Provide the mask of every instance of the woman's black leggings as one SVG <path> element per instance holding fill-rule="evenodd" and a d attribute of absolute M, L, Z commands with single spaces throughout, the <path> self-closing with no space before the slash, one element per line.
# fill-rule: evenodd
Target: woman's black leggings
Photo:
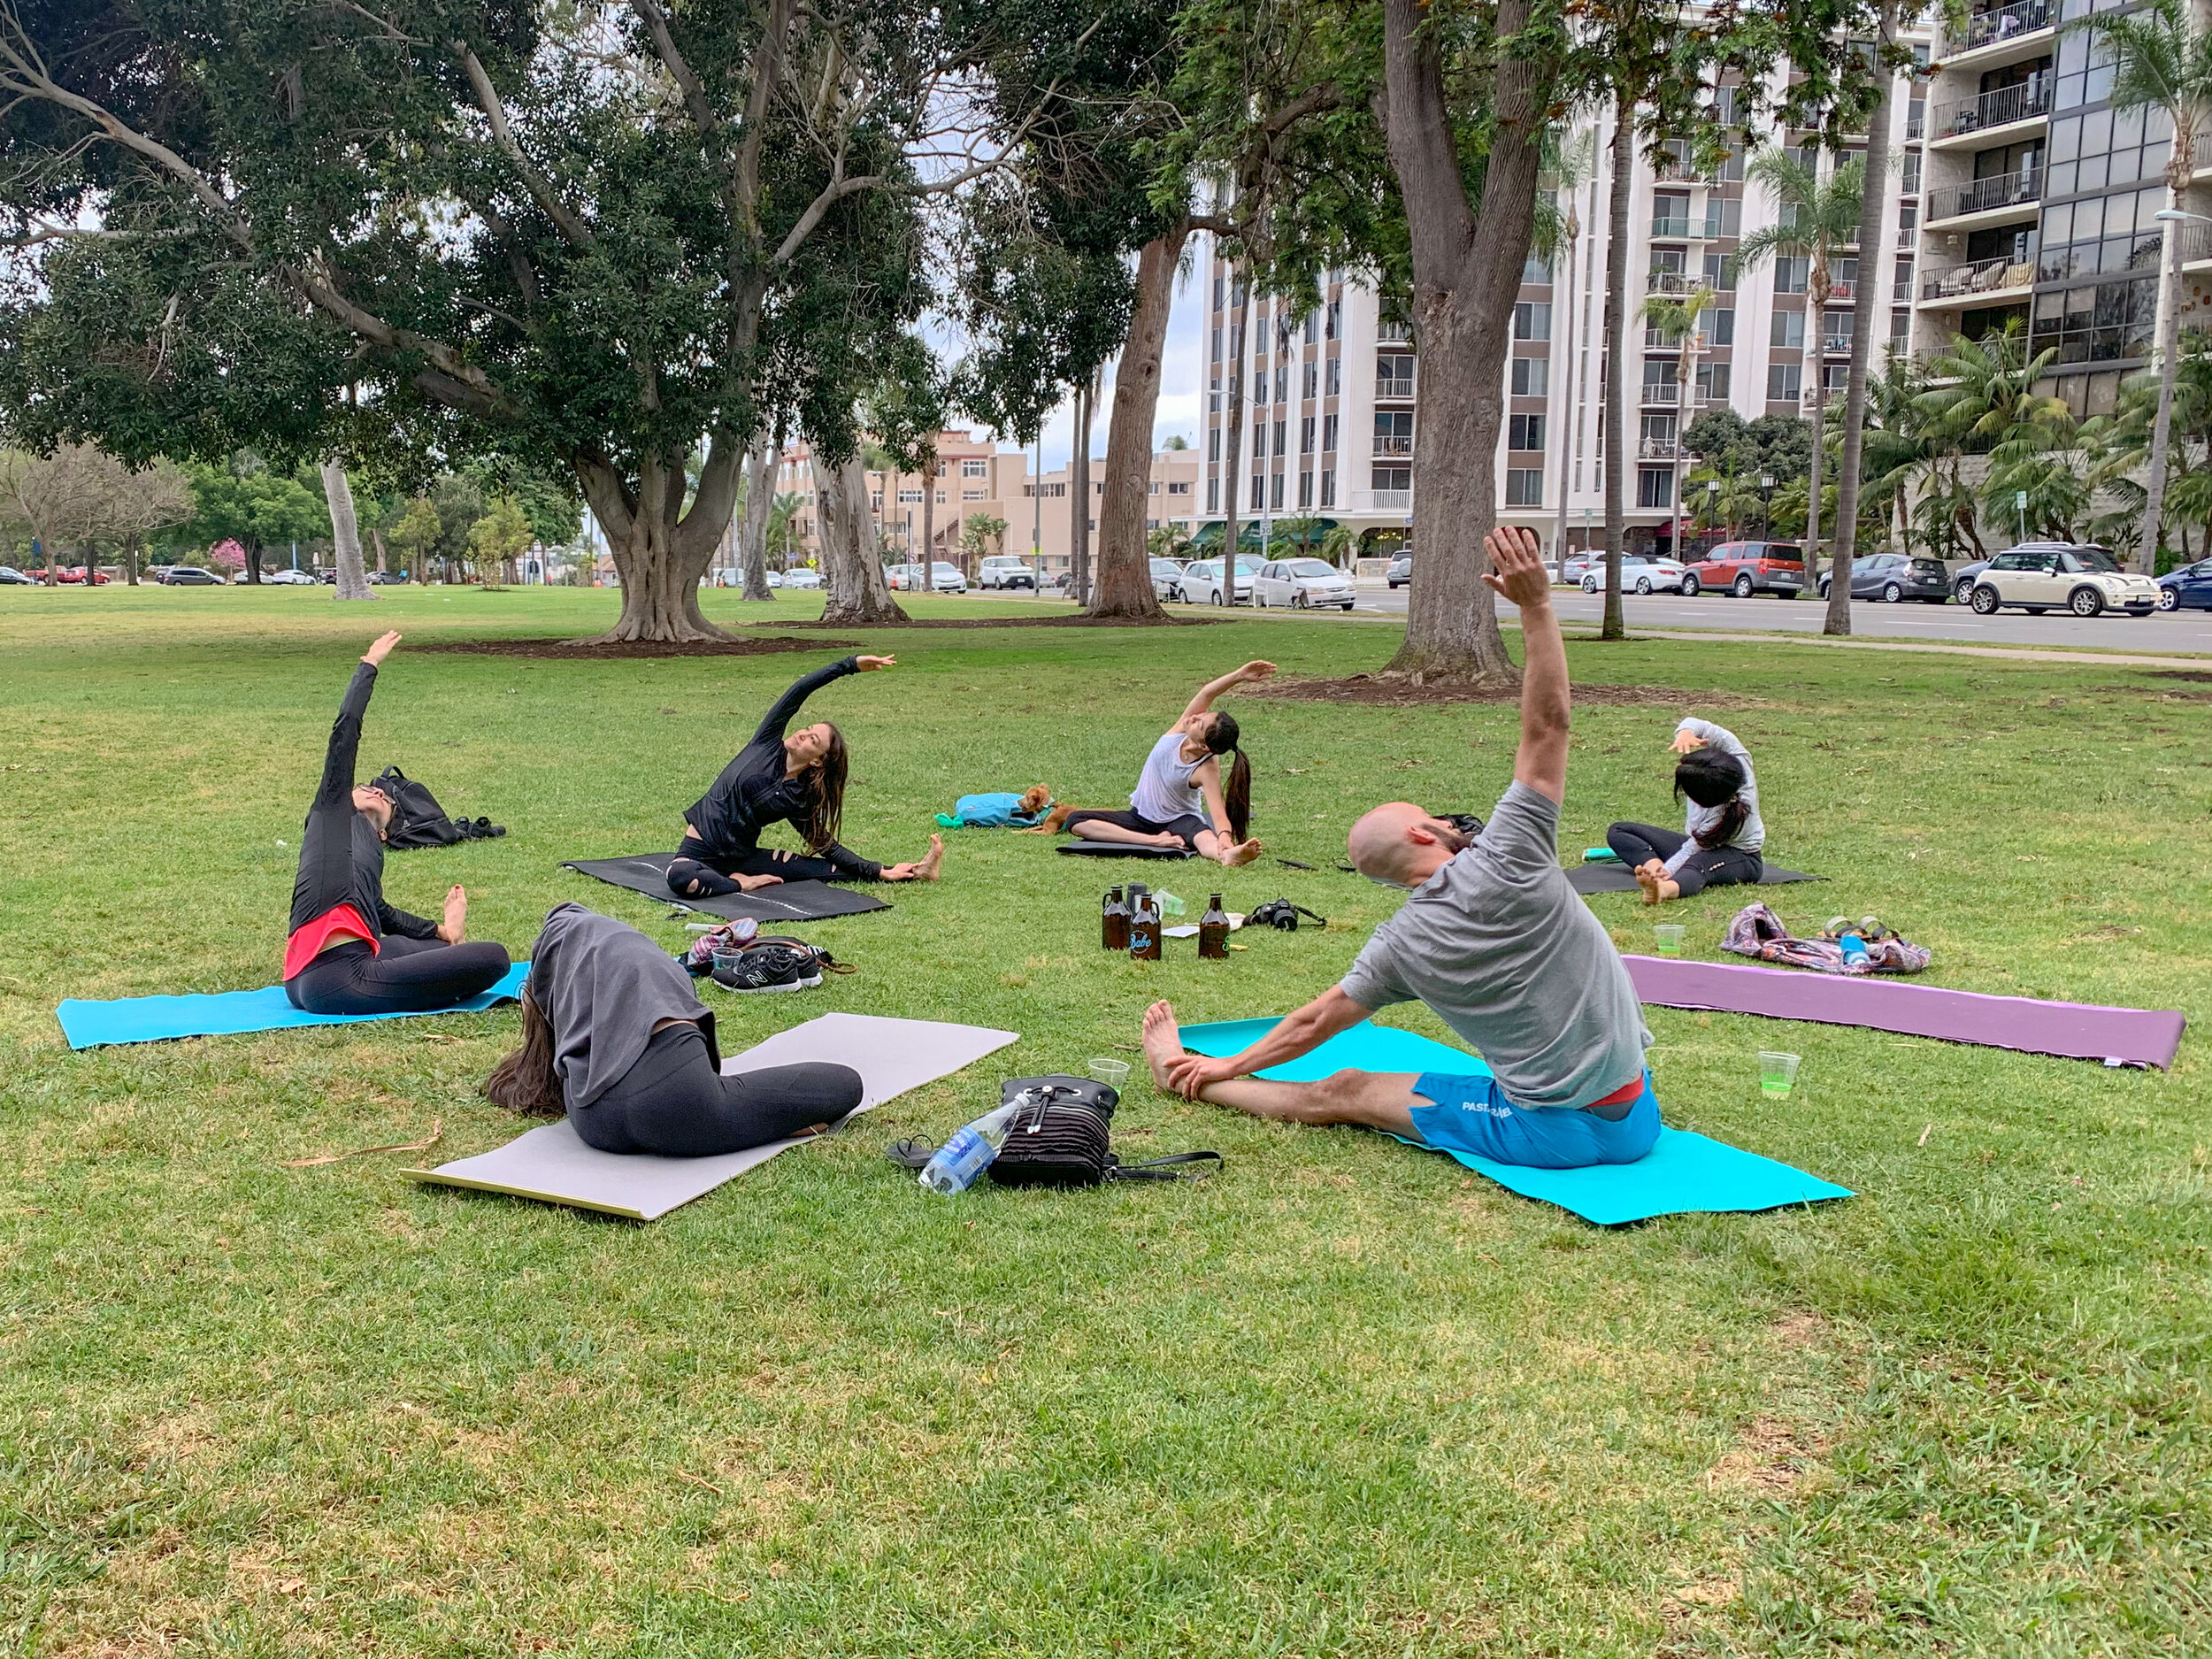
<path fill-rule="evenodd" d="M 682 854 L 672 859 L 666 872 L 670 892 L 680 898 L 727 895 L 741 892 L 741 885 L 729 878 L 739 873 L 749 876 L 774 875 L 787 881 L 811 880 L 823 882 L 855 879 L 849 872 L 841 872 L 830 860 L 780 849 L 757 848 L 743 855 L 709 862 Z"/>
<path fill-rule="evenodd" d="M 292 1005 L 315 1014 L 373 1014 L 419 1012 L 453 1006 L 485 992 L 506 975 L 511 964 L 505 947 L 492 941 L 452 944 L 387 934 L 377 954 L 365 941 L 349 941 L 323 952 L 285 986 Z"/>
<path fill-rule="evenodd" d="M 595 1102 L 568 1114 L 581 1141 L 601 1152 L 689 1157 L 726 1154 L 790 1138 L 818 1125 L 832 1125 L 860 1104 L 864 1089 L 858 1072 L 842 1065 L 814 1063 L 779 1066 L 727 1078 L 718 1073 L 699 1025 L 684 1021 L 653 1034 L 644 1055 Z"/>
<path fill-rule="evenodd" d="M 1696 850 L 1671 876 L 1683 896 L 1692 895 L 1709 886 L 1758 884 L 1763 872 L 1761 854 L 1731 846 Z M 1609 826 L 1606 843 L 1626 866 L 1632 870 L 1655 858 L 1663 864 L 1680 849 L 1688 838 L 1678 832 L 1640 823 L 1619 822 Z"/>

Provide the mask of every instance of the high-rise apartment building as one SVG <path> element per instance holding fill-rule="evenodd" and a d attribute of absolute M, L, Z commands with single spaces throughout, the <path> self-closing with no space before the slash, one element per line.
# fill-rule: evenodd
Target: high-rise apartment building
<path fill-rule="evenodd" d="M 1684 428 L 1706 411 L 1805 415 L 1816 381 L 1839 420 L 1860 280 L 1879 283 L 1877 348 L 1929 355 L 2020 318 L 2036 350 L 2056 349 L 2047 383 L 2081 415 L 2110 410 L 2122 377 L 2144 366 L 2155 326 L 2162 175 L 2171 138 L 2164 116 L 2109 108 L 2110 75 L 2082 35 L 2060 33 L 2092 0 L 2016 0 L 1970 10 L 1954 32 L 1933 15 L 1904 35 L 1922 72 L 1897 83 L 1880 243 L 1837 252 L 1827 306 L 1813 316 L 1806 259 L 1785 257 L 1739 273 L 1733 257 L 1746 234 L 1774 221 L 1776 204 L 1744 177 L 1747 155 L 1769 145 L 1793 146 L 1825 173 L 1836 160 L 1803 131 L 1740 126 L 1724 162 L 1707 173 L 1678 145 L 1663 165 L 1640 165 L 1632 201 L 1624 488 L 1632 547 L 1666 543 L 1675 518 L 1676 459 Z M 1403 324 L 1385 319 L 1371 292 L 1332 276 L 1312 316 L 1248 295 L 1208 249 L 1203 518 L 1219 518 L 1229 387 L 1246 390 L 1240 517 L 1314 513 L 1360 531 L 1372 548 L 1402 540 L 1410 525 L 1418 352 Z M 1602 350 L 1609 119 L 1596 122 L 1597 175 L 1567 198 L 1581 231 L 1549 264 L 1532 256 L 1526 269 L 1502 377 L 1509 411 L 1495 465 L 1500 517 L 1575 549 L 1603 542 Z M 1717 291 L 1682 385 L 1680 349 L 1638 317 L 1647 295 L 1685 293 L 1701 283 Z M 2184 315 L 2212 315 L 2212 222 L 2185 227 Z M 1726 86 L 1716 93 L 1724 121 L 1744 98 Z"/>

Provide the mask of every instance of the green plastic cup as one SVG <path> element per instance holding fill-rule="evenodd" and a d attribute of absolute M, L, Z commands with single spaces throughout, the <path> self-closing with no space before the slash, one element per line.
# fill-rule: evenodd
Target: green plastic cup
<path fill-rule="evenodd" d="M 1686 930 L 1685 925 L 1660 924 L 1654 926 L 1655 948 L 1660 955 L 1672 956 L 1681 953 Z"/>
<path fill-rule="evenodd" d="M 1801 1060 L 1801 1056 L 1786 1052 L 1763 1051 L 1759 1055 L 1762 1092 L 1764 1096 L 1774 1099 L 1786 1098 L 1791 1093 Z"/>

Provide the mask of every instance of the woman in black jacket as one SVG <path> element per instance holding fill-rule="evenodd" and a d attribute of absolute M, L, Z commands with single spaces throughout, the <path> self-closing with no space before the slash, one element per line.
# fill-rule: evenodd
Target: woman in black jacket
<path fill-rule="evenodd" d="M 794 880 L 842 881 L 937 879 L 943 853 L 942 837 L 933 834 L 924 859 L 886 866 L 854 854 L 837 842 L 849 767 L 845 741 L 835 725 L 820 721 L 787 735 L 787 729 L 810 695 L 835 679 L 895 667 L 894 657 L 856 656 L 820 667 L 791 685 L 764 715 L 751 741 L 726 767 L 707 793 L 687 811 L 684 837 L 666 872 L 669 888 L 678 898 L 723 895 Z M 795 826 L 809 850 L 803 855 L 759 846 L 761 832 L 779 821 Z"/>
<path fill-rule="evenodd" d="M 333 728 L 323 775 L 305 823 L 291 910 L 283 977 L 288 996 L 296 1007 L 317 1014 L 417 1013 L 466 1002 L 503 979 L 511 965 L 507 951 L 495 942 L 465 943 L 466 891 L 457 884 L 446 894 L 442 922 L 434 923 L 388 904 L 381 888 L 384 835 L 392 818 L 392 803 L 378 788 L 353 785 L 360 728 L 381 664 L 402 637 L 394 630 L 374 641 L 357 668 Z"/>
<path fill-rule="evenodd" d="M 534 947 L 529 981 L 522 995 L 523 1048 L 502 1059 L 484 1086 L 494 1102 L 526 1116 L 568 1117 L 580 1140 L 598 1151 L 690 1157 L 724 1154 L 825 1130 L 859 1106 L 864 1091 L 857 1071 L 826 1062 L 784 1065 L 723 1077 L 711 1012 L 696 999 L 689 975 L 670 955 L 634 928 L 569 901 L 553 907 Z"/>

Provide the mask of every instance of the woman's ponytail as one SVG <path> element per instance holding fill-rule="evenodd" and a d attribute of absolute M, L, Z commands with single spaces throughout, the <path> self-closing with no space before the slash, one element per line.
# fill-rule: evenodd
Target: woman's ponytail
<path fill-rule="evenodd" d="M 1216 755 L 1229 754 L 1233 757 L 1224 782 L 1224 803 L 1230 821 L 1229 829 L 1235 841 L 1241 842 L 1248 838 L 1249 825 L 1251 768 L 1239 744 L 1240 732 L 1233 715 L 1217 713 L 1204 741 L 1209 750 Z"/>

